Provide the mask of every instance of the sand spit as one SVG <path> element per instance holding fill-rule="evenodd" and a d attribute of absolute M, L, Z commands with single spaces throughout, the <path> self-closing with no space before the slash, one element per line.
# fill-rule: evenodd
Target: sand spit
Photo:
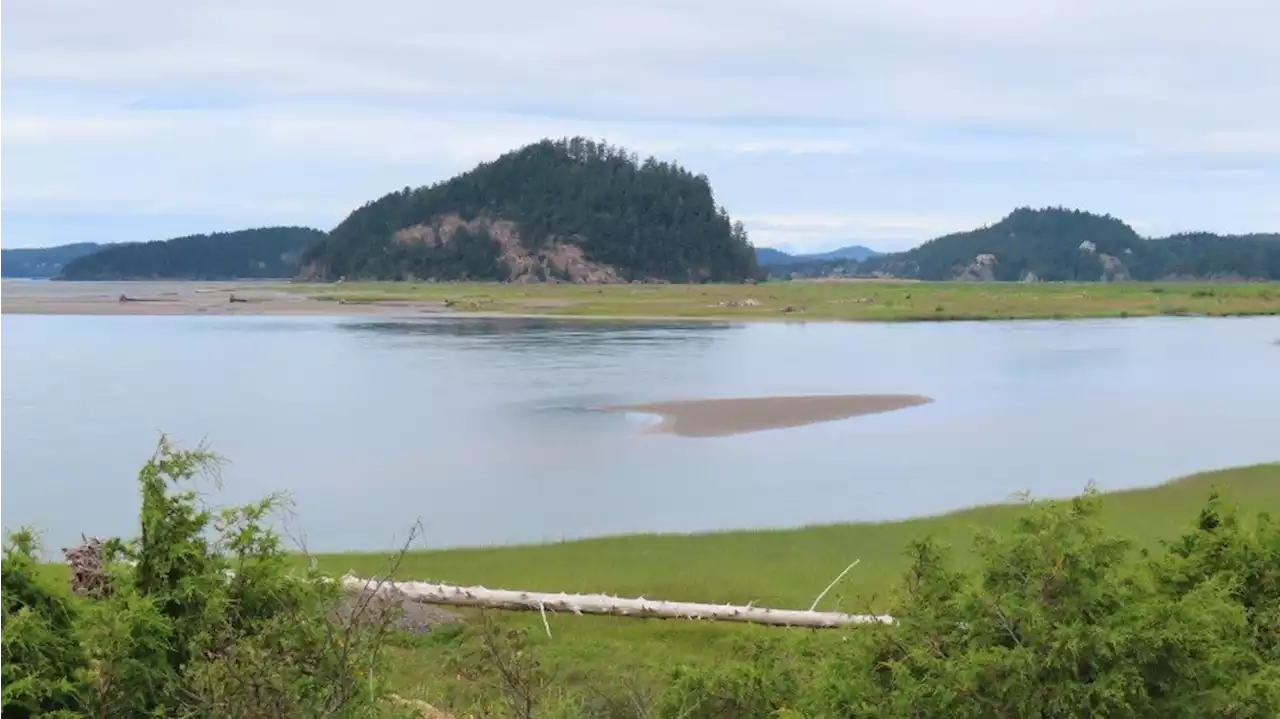
<path fill-rule="evenodd" d="M 301 315 L 352 316 L 408 314 L 444 309 L 432 303 L 383 302 L 371 303 L 347 303 L 310 299 L 305 293 L 282 291 L 279 282 L 212 282 L 176 281 L 64 282 L 4 280 L 0 297 L 0 310 L 7 314 L 98 315 L 257 315 L 278 316 Z"/>
<path fill-rule="evenodd" d="M 663 419 L 654 431 L 688 437 L 712 437 L 733 435 L 765 430 L 792 427 L 902 409 L 932 402 L 931 398 L 915 395 L 815 395 L 802 396 L 689 400 L 603 407 L 608 411 L 634 412 L 659 415 Z"/>

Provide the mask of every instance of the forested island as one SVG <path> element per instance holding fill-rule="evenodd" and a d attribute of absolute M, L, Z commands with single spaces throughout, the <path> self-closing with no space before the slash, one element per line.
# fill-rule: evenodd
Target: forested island
<path fill-rule="evenodd" d="M 708 179 L 673 163 L 651 158 L 642 161 L 624 149 L 582 138 L 532 143 L 439 184 L 390 193 L 354 211 L 304 257 L 301 278 L 313 280 L 354 279 L 387 280 L 473 280 L 527 282 L 615 283 L 633 281 L 700 282 L 741 281 L 758 275 L 754 252 L 741 223 L 733 222 L 723 207 L 716 205 Z"/>
<path fill-rule="evenodd" d="M 325 236 L 320 230 L 302 227 L 269 227 L 230 232 L 194 235 L 159 241 L 106 245 L 94 252 L 69 261 L 55 278 L 65 280 L 123 280 L 178 279 L 203 280 L 273 278 L 288 278 L 297 274 L 302 254 Z"/>
<path fill-rule="evenodd" d="M 57 276 L 68 262 L 100 250 L 104 246 L 90 241 L 49 247 L 4 249 L 0 251 L 0 276 L 7 278 L 30 278 L 43 279 Z"/>
<path fill-rule="evenodd" d="M 813 277 L 847 275 L 878 276 L 926 280 L 1019 281 L 1100 281 L 1205 279 L 1216 280 L 1280 279 L 1280 234 L 1219 235 L 1205 232 L 1180 234 L 1154 239 L 1143 238 L 1131 227 L 1115 217 L 1062 208 L 1018 208 L 994 225 L 943 236 L 904 252 L 872 256 L 862 261 L 820 259 L 771 267 L 773 275 Z"/>

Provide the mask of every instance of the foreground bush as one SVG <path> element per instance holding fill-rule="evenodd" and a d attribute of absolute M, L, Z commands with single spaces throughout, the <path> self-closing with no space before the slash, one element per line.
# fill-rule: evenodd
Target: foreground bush
<path fill-rule="evenodd" d="M 3 717 L 26 717 L 61 711 L 66 716 L 262 717 L 371 716 L 387 714 L 380 687 L 374 682 L 391 616 L 361 603 L 342 620 L 335 610 L 344 599 L 337 584 L 315 574 L 295 571 L 276 533 L 265 522 L 280 501 L 274 497 L 252 505 L 215 512 L 201 506 L 189 482 L 216 467 L 216 458 L 202 451 L 178 451 L 164 441 L 139 474 L 142 498 L 140 535 L 136 539 L 107 541 L 104 552 L 105 589 L 79 598 L 50 582 L 37 563 L 35 542 L 25 531 L 10 537 L 4 553 Z"/>
<path fill-rule="evenodd" d="M 890 609 L 899 623 L 815 632 L 795 629 L 756 633 L 743 651 L 718 664 L 681 667 L 663 677 L 616 677 L 612 686 L 580 690 L 574 666 L 545 661 L 538 641 L 492 622 L 433 635 L 429 641 L 457 643 L 447 668 L 460 687 L 452 699 L 460 716 L 573 717 L 912 717 L 916 718 L 1221 717 L 1244 719 L 1280 716 L 1280 527 L 1265 516 L 1246 522 L 1214 495 L 1184 536 L 1154 552 L 1135 552 L 1127 541 L 1104 532 L 1098 512 L 1105 499 L 1091 492 L 1075 500 L 1034 504 L 1010 531 L 978 534 L 973 561 L 958 566 L 943 548 L 925 538 L 909 547 L 912 564 Z M 205 452 L 177 452 L 165 442 L 139 474 L 143 505 L 138 538 L 105 542 L 101 577 L 77 576 L 87 590 L 76 597 L 38 565 L 35 538 L 23 531 L 8 538 L 3 561 L 3 716 L 383 717 L 402 705 L 388 702 L 381 686 L 383 645 L 392 617 L 356 599 L 354 612 L 334 611 L 343 600 L 336 583 L 296 569 L 266 521 L 278 500 L 215 512 L 204 508 L 187 485 L 217 462 Z"/>
<path fill-rule="evenodd" d="M 852 629 L 841 643 L 806 652 L 778 643 L 757 650 L 753 659 L 711 669 L 681 669 L 661 699 L 659 714 L 671 716 L 943 717 L 1280 717 L 1280 530 L 1265 517 L 1248 530 L 1214 496 L 1194 529 L 1159 556 L 1133 555 L 1126 541 L 1104 534 L 1096 517 L 1102 500 L 1092 493 L 1074 501 L 1036 506 L 1009 534 L 981 533 L 976 544 L 977 561 L 971 571 L 957 571 L 940 548 L 925 539 L 909 549 L 914 562 L 892 613 L 900 620 L 894 627 Z"/>
<path fill-rule="evenodd" d="M 87 693 L 87 654 L 75 635 L 79 617 L 79 607 L 65 588 L 54 584 L 39 572 L 36 556 L 39 546 L 31 532 L 21 531 L 8 538 L 4 548 L 0 580 L 3 597 L 2 661 L 3 685 L 1 705 L 3 717 L 56 716 L 78 716 Z"/>

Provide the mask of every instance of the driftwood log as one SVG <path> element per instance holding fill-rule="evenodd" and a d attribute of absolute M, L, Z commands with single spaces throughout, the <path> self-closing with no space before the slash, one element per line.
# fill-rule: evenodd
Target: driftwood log
<path fill-rule="evenodd" d="M 343 589 L 349 592 L 369 593 L 384 598 L 435 605 L 541 612 L 546 626 L 546 611 L 628 617 L 742 622 L 787 627 L 831 628 L 869 624 L 893 624 L 892 616 L 759 607 L 751 605 L 715 604 L 618 597 L 601 594 L 577 594 L 536 592 L 410 581 L 399 582 L 373 580 L 346 575 L 341 581 Z M 111 590 L 103 564 L 103 541 L 97 538 L 88 538 L 79 546 L 62 550 L 72 570 L 72 588 L 78 595 L 101 596 Z M 813 606 L 854 566 L 857 562 L 845 569 L 819 596 Z"/>
<path fill-rule="evenodd" d="M 886 615 L 870 615 L 769 608 L 746 605 L 713 604 L 616 597 L 600 594 L 576 594 L 535 592 L 407 581 L 382 583 L 351 576 L 342 578 L 344 588 L 351 591 L 373 591 L 380 594 L 398 594 L 407 599 L 431 604 L 513 610 L 547 611 L 643 618 L 663 618 L 741 622 L 794 627 L 831 628 L 875 623 L 892 624 L 893 618 Z"/>

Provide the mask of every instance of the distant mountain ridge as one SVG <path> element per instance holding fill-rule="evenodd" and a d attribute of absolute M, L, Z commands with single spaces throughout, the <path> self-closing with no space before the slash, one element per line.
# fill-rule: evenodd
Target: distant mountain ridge
<path fill-rule="evenodd" d="M 104 245 L 87 242 L 40 248 L 17 248 L 0 250 L 0 276 L 8 278 L 51 278 L 57 276 L 67 263 L 102 249 Z"/>
<path fill-rule="evenodd" d="M 64 280 L 128 280 L 173 279 L 203 280 L 289 278 L 297 274 L 302 254 L 325 237 L 323 231 L 302 227 L 267 227 L 230 232 L 203 234 L 149 242 L 106 245 L 68 262 L 54 278 Z"/>
<path fill-rule="evenodd" d="M 725 210 L 716 204 L 708 179 L 672 163 L 650 158 L 643 160 L 619 147 L 580 138 L 545 140 L 517 149 L 438 184 L 392 192 L 355 210 L 304 257 L 300 279 L 445 280 L 600 283 L 647 281 L 688 282 L 744 280 L 758 276 L 757 263 L 742 224 L 733 222 Z"/>
<path fill-rule="evenodd" d="M 849 260 L 860 262 L 881 253 L 861 245 L 854 244 L 842 247 L 827 252 L 796 254 L 787 253 L 773 248 L 763 247 L 756 248 L 756 255 L 757 263 L 762 266 L 797 264 L 835 260 Z"/>

